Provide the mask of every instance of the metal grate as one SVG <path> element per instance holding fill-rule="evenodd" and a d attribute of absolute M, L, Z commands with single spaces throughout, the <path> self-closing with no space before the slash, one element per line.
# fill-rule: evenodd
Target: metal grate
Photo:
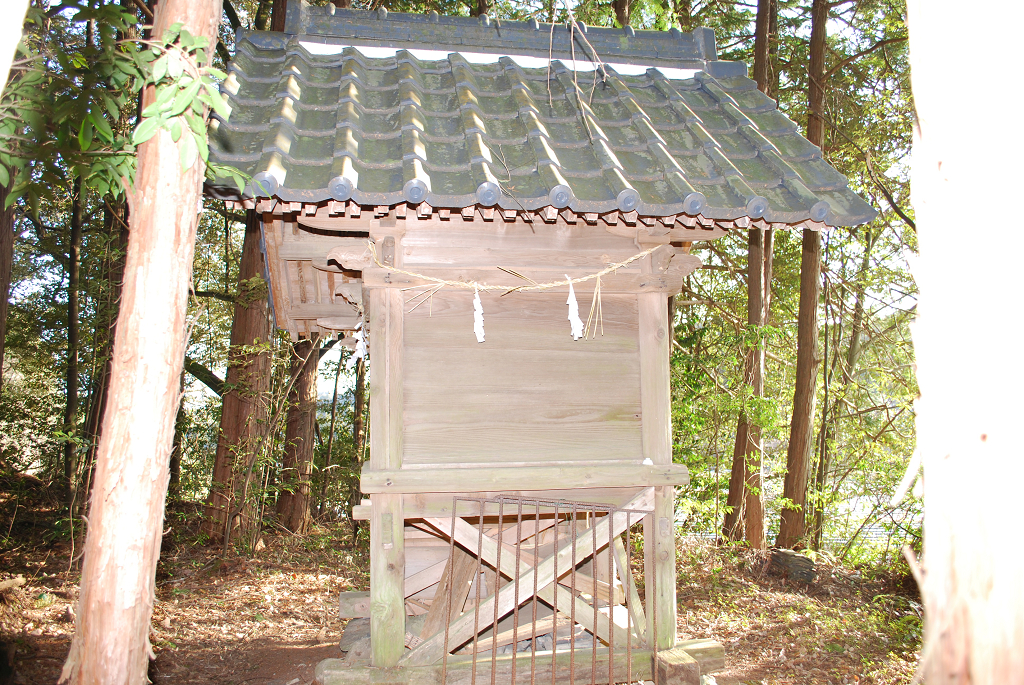
<path fill-rule="evenodd" d="M 456 605 L 465 599 L 465 586 L 460 596 L 451 581 L 438 601 L 445 601 L 444 641 L 440 681 L 446 683 L 453 658 L 470 668 L 470 685 L 506 683 L 628 683 L 634 682 L 634 658 L 646 658 L 658 643 L 656 613 L 648 624 L 632 570 L 634 546 L 640 539 L 632 529 L 650 512 L 595 503 L 506 497 L 490 499 L 455 497 L 452 510 L 457 515 L 434 523 L 448 523 L 449 555 L 447 572 L 453 578 L 456 563 L 475 563 L 471 609 Z M 654 564 L 643 581 L 655 590 Z M 471 612 L 473 629 L 461 628 L 450 634 L 454 622 L 466 627 Z M 647 640 L 648 625 L 653 633 Z"/>

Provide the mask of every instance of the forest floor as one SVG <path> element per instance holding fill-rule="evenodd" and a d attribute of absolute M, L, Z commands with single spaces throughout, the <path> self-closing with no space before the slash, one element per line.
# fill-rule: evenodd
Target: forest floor
<path fill-rule="evenodd" d="M 320 526 L 307 536 L 267 533 L 256 554 L 221 556 L 219 549 L 205 546 L 178 514 L 171 514 L 157 575 L 157 599 L 150 634 L 156 658 L 149 669 L 152 682 L 266 685 L 308 685 L 320 659 L 342 656 L 337 644 L 346 623 L 336 617 L 338 592 L 368 588 L 366 552 L 351 548 L 347 525 Z M 685 540 L 680 543 L 678 589 L 680 639 L 712 638 L 726 645 L 726 669 L 714 675 L 718 685 L 849 684 L 895 685 L 909 683 L 916 666 L 920 643 L 920 604 L 903 577 L 820 562 L 814 584 L 797 584 L 767 573 L 766 556 L 705 541 Z M 0 677 L 5 647 L 14 649 L 15 679 L 1 682 L 51 684 L 57 681 L 74 629 L 73 609 L 78 591 L 71 544 L 45 512 L 22 509 L 6 538 L 0 538 L 0 582 L 22 575 L 26 584 L 0 593 Z"/>

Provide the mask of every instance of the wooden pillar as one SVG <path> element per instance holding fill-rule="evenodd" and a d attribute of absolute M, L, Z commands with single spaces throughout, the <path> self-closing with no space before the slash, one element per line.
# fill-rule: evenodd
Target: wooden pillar
<path fill-rule="evenodd" d="M 669 349 L 671 337 L 671 327 L 668 317 L 667 296 L 663 293 L 638 293 L 642 439 L 643 457 L 657 465 L 672 463 L 669 369 Z M 646 588 L 648 635 L 652 641 L 657 634 L 657 649 L 671 649 L 675 643 L 676 615 L 674 518 L 674 487 L 657 487 L 655 491 L 654 512 L 645 517 L 644 526 Z"/>
<path fill-rule="evenodd" d="M 401 291 L 394 289 L 370 289 L 369 293 L 370 391 L 370 470 L 401 469 L 403 424 L 402 414 L 403 310 L 404 299 Z M 374 667 L 393 667 L 403 655 L 405 635 L 404 577 L 405 573 L 404 538 L 404 515 L 401 495 L 371 494 L 370 600 L 371 648 Z"/>

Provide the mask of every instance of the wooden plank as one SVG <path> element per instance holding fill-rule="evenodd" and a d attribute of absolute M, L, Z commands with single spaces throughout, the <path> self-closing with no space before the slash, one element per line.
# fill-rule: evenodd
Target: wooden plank
<path fill-rule="evenodd" d="M 324 258 L 326 254 L 335 248 L 365 249 L 367 244 L 367 238 L 351 237 L 337 237 L 321 236 L 300 231 L 299 238 L 285 241 L 278 247 L 277 258 L 287 260 L 315 260 Z"/>
<path fill-rule="evenodd" d="M 628 606 L 633 624 L 641 641 L 646 639 L 647 622 L 629 563 L 624 545 L 621 538 L 617 536 L 613 543 L 613 556 L 618 574 L 624 585 L 628 601 Z"/>
<path fill-rule="evenodd" d="M 420 636 L 425 639 L 442 631 L 445 624 L 452 618 L 460 615 L 468 597 L 474 578 L 478 575 L 480 568 L 479 561 L 456 545 L 452 550 L 452 555 L 447 561 L 439 583 L 437 591 L 424 621 Z"/>
<path fill-rule="evenodd" d="M 480 604 L 480 616 L 494 615 L 497 604 L 497 615 L 502 616 L 510 610 L 516 596 L 524 597 L 532 593 L 533 586 L 542 587 L 553 582 L 555 565 L 564 568 L 570 566 L 574 553 L 576 558 L 585 557 L 593 551 L 592 534 L 589 529 L 584 534 L 562 546 L 555 554 L 541 562 L 537 567 L 520 575 L 518 583 L 510 583 Z M 426 640 L 402 659 L 400 663 L 407 666 L 426 665 L 438 662 L 444 650 L 445 636 L 441 633 Z M 448 644 L 458 646 L 472 636 L 475 622 L 474 612 L 470 611 L 461 615 L 450 624 L 448 634 Z M 627 517 L 623 512 L 604 517 L 595 527 L 597 540 L 606 539 L 611 535 L 617 535 L 625 529 Z M 654 496 L 650 489 L 646 489 L 627 504 L 629 509 L 650 504 Z"/>
<path fill-rule="evenodd" d="M 400 496 L 383 494 L 371 495 L 370 588 L 371 649 L 374 665 L 378 667 L 390 667 L 398 663 L 404 651 L 406 609 L 403 591 L 404 569 L 404 548 L 402 500 Z"/>
<path fill-rule="evenodd" d="M 579 487 L 638 487 L 684 485 L 690 480 L 685 464 L 660 464 L 606 465 L 598 463 L 575 464 L 505 467 L 501 466 L 451 469 L 431 468 L 377 470 L 364 470 L 360 482 L 362 493 L 409 493 L 442 492 L 460 493 L 502 489 L 506 487 L 511 490 L 532 489 L 543 489 L 545 485 L 562 488 L 576 483 Z"/>
<path fill-rule="evenodd" d="M 441 580 L 444 571 L 447 564 L 447 558 L 405 578 L 404 585 L 404 596 L 407 598 L 437 583 Z"/>

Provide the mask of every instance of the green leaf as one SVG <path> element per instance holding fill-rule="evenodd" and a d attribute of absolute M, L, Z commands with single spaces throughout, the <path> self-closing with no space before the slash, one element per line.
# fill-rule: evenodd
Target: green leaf
<path fill-rule="evenodd" d="M 138 145 L 150 139 L 160 129 L 162 121 L 158 118 L 150 117 L 144 118 L 135 131 L 132 139 L 133 145 Z"/>
<path fill-rule="evenodd" d="M 196 160 L 198 151 L 192 135 L 185 135 L 179 145 L 179 150 L 181 166 L 183 172 L 188 171 L 194 164 Z"/>
<path fill-rule="evenodd" d="M 192 131 L 199 135 L 203 136 L 205 139 L 206 132 L 203 120 L 201 117 L 189 112 L 187 112 L 183 115 Z"/>
<path fill-rule="evenodd" d="M 174 142 L 178 142 L 181 135 L 182 129 L 180 118 L 176 118 L 171 121 L 169 128 L 169 131 Z"/>
<path fill-rule="evenodd" d="M 161 81 L 168 71 L 168 67 L 169 53 L 167 53 L 155 60 L 152 64 L 152 81 L 157 82 Z"/>
<path fill-rule="evenodd" d="M 178 91 L 178 88 L 172 84 L 168 84 L 157 88 L 156 97 L 155 101 L 161 111 L 168 109 L 171 105 L 174 98 Z"/>
<path fill-rule="evenodd" d="M 206 67 L 204 71 L 207 74 L 215 78 L 222 80 L 226 80 L 227 74 L 219 69 L 212 67 Z"/>
<path fill-rule="evenodd" d="M 175 116 L 185 111 L 191 104 L 198 93 L 199 89 L 202 84 L 198 81 L 192 81 L 190 84 L 182 89 L 175 98 L 173 103 L 168 112 L 168 116 Z"/>
<path fill-rule="evenodd" d="M 113 143 L 113 132 L 103 115 L 90 111 L 89 118 L 96 130 L 96 132 L 106 143 Z"/>
<path fill-rule="evenodd" d="M 227 101 L 217 89 L 206 87 L 205 90 L 210 105 L 216 113 L 226 120 L 230 117 L 231 112 L 231 108 Z"/>
<path fill-rule="evenodd" d="M 206 139 L 205 132 L 201 133 L 193 132 L 194 140 L 197 146 L 199 155 L 205 164 L 209 158 L 209 151 L 208 144 Z"/>
<path fill-rule="evenodd" d="M 191 48 L 195 44 L 196 40 L 191 33 L 186 30 L 181 30 L 179 37 L 179 42 L 187 48 Z"/>
<path fill-rule="evenodd" d="M 173 50 L 168 53 L 168 62 L 167 73 L 170 78 L 177 81 L 181 76 L 183 72 L 183 66 L 180 54 L 178 50 Z"/>
<path fill-rule="evenodd" d="M 0 164 L 0 186 L 8 187 L 10 181 L 10 175 L 8 170 L 4 165 Z"/>
<path fill-rule="evenodd" d="M 93 138 L 93 126 L 90 120 L 87 118 L 82 121 L 79 132 L 78 139 L 80 148 L 83 152 L 89 150 L 91 146 Z"/>

